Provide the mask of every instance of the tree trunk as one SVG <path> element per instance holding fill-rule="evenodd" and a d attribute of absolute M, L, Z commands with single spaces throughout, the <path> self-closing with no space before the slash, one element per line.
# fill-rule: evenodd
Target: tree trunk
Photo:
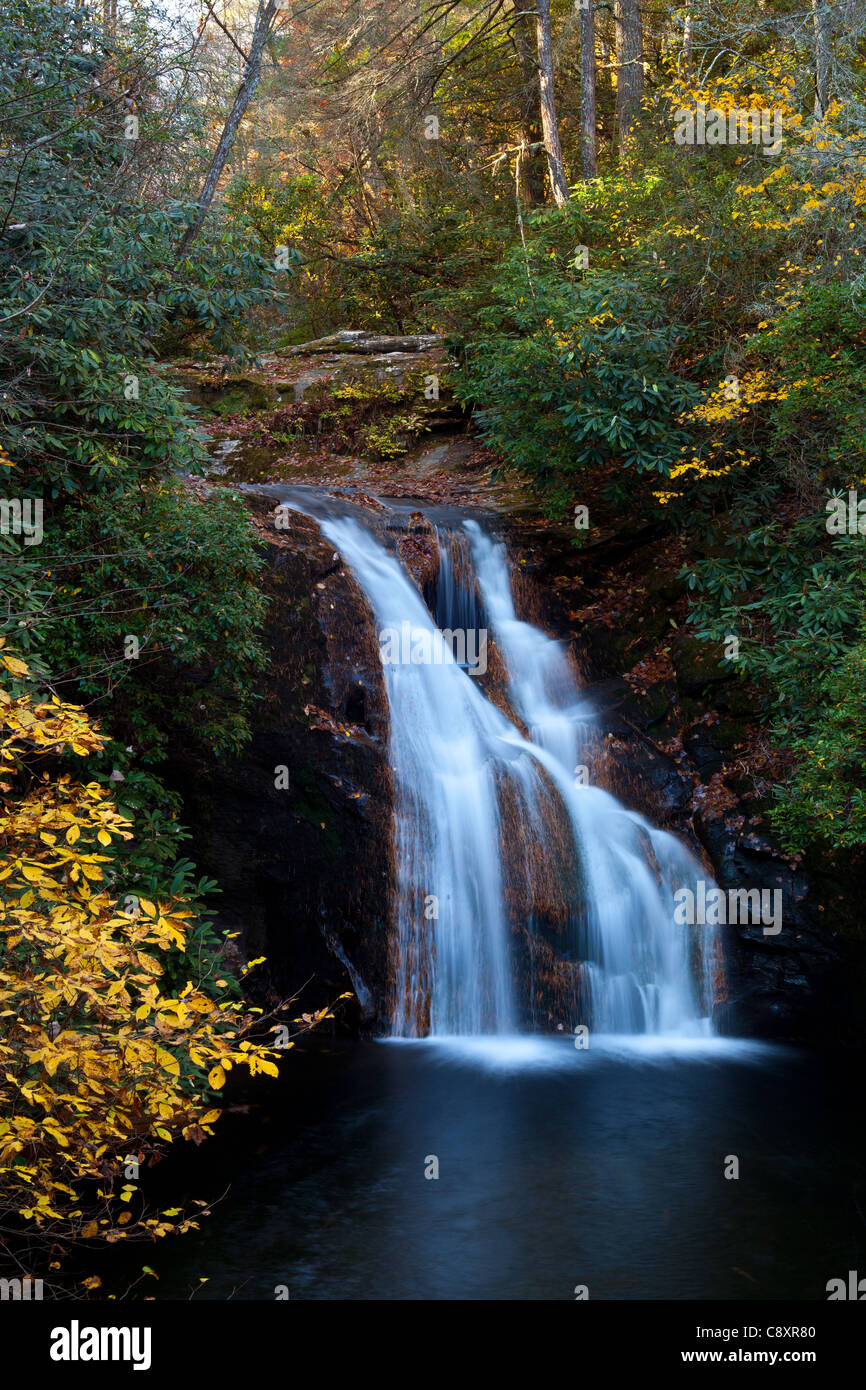
<path fill-rule="evenodd" d="M 616 104 L 620 152 L 621 157 L 626 149 L 630 130 L 639 113 L 643 87 L 642 44 L 642 27 L 639 4 L 639 0 L 614 0 L 617 77 Z"/>
<path fill-rule="evenodd" d="M 688 9 L 685 14 L 683 29 L 683 42 L 681 58 L 681 75 L 686 81 L 692 77 L 693 67 L 693 47 L 694 21 L 692 9 Z M 673 145 L 680 158 L 702 158 L 705 153 L 705 147 L 698 144 Z"/>
<path fill-rule="evenodd" d="M 184 255 L 198 234 L 211 203 L 228 156 L 234 143 L 238 128 L 259 83 L 263 48 L 277 14 L 279 0 L 259 0 L 252 40 L 242 78 L 203 186 L 192 222 L 185 231 L 178 250 L 178 260 Z"/>
<path fill-rule="evenodd" d="M 596 117 L 596 66 L 594 13 L 591 0 L 587 0 L 580 10 L 581 52 L 581 149 L 582 171 L 585 178 L 596 178 L 598 174 Z"/>
<path fill-rule="evenodd" d="M 521 78 L 519 97 L 520 120 L 515 143 L 524 147 L 519 161 L 521 198 L 526 206 L 530 207 L 544 202 L 545 196 L 544 160 L 540 150 L 531 148 L 542 144 L 542 134 L 539 120 L 538 75 L 535 50 L 536 46 L 532 14 L 523 7 L 522 0 L 512 0 L 514 20 L 511 30 L 511 40 L 517 57 Z"/>
<path fill-rule="evenodd" d="M 686 77 L 690 76 L 692 71 L 693 27 L 693 15 L 691 10 L 687 10 L 684 21 L 683 44 L 683 72 Z"/>
<path fill-rule="evenodd" d="M 559 207 L 567 203 L 569 195 L 564 169 L 554 99 L 552 43 L 551 33 L 550 0 L 536 0 L 536 28 L 542 133 L 547 158 L 551 189 L 554 201 Z"/>
<path fill-rule="evenodd" d="M 830 38 L 828 18 L 825 4 L 820 0 L 811 0 L 815 47 L 815 96 L 814 111 L 817 119 L 822 119 L 826 113 L 829 101 L 830 47 Z"/>

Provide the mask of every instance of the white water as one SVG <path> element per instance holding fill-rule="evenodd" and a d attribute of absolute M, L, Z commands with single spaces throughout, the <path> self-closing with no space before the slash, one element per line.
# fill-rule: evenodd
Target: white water
<path fill-rule="evenodd" d="M 591 962 L 590 976 L 594 1026 L 606 1032 L 669 1033 L 696 1021 L 710 1006 L 708 975 L 714 943 L 674 924 L 673 892 L 680 886 L 693 886 L 702 871 L 677 838 L 650 825 L 644 818 L 623 808 L 609 792 L 574 778 L 575 770 L 587 764 L 587 707 L 580 699 L 574 676 L 560 645 L 515 616 L 505 549 L 485 535 L 474 521 L 465 526 L 471 540 L 481 596 L 506 665 L 513 708 L 526 724 L 533 742 L 546 751 L 556 766 L 555 782 L 567 807 L 589 887 L 585 924 Z"/>
<path fill-rule="evenodd" d="M 516 942 L 533 930 L 541 872 L 556 872 L 572 880 L 555 886 L 570 907 L 565 945 L 579 967 L 581 1015 L 567 1025 L 588 1024 L 596 1034 L 706 1033 L 712 946 L 705 929 L 675 926 L 672 893 L 679 886 L 694 886 L 700 868 L 676 838 L 654 828 L 599 787 L 574 784 L 592 717 L 560 645 L 515 616 L 505 550 L 469 521 L 461 575 L 454 570 L 452 547 L 442 544 L 437 614 L 440 628 L 478 625 L 475 576 L 489 624 L 506 669 L 511 708 L 529 733 L 529 739 L 488 699 L 473 676 L 449 660 L 383 665 L 390 710 L 390 755 L 395 787 L 395 997 L 392 1028 L 395 1037 L 507 1035 L 517 1032 Z M 372 609 L 377 630 L 399 631 L 406 621 L 436 648 L 438 629 L 412 578 L 382 544 L 352 518 L 321 520 L 322 531 L 345 557 Z M 554 822 L 570 844 L 553 855 L 545 835 Z M 506 877 L 524 888 L 520 908 L 506 890 Z"/>
<path fill-rule="evenodd" d="M 434 1056 L 445 1066 L 460 1066 L 506 1076 L 524 1072 L 567 1072 L 608 1066 L 665 1067 L 674 1062 L 701 1063 L 709 1065 L 732 1064 L 764 1066 L 775 1061 L 789 1061 L 793 1050 L 784 1045 L 708 1034 L 676 1034 L 595 1034 L 587 1051 L 575 1048 L 573 1039 L 563 1036 L 544 1036 L 536 1034 L 433 1037 L 423 1039 L 395 1037 L 382 1040 L 388 1045 L 406 1048 L 421 1047 Z"/>

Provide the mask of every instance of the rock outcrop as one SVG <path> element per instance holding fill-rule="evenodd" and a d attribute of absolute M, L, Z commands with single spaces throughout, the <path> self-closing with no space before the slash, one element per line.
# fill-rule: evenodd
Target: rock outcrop
<path fill-rule="evenodd" d="M 220 883 L 219 927 L 240 933 L 236 944 L 244 958 L 267 957 L 249 979 L 256 1002 L 270 1005 L 299 994 L 292 1016 L 326 1005 L 346 990 L 353 990 L 359 1005 L 341 1009 L 343 1023 L 377 1025 L 390 994 L 386 929 L 391 878 L 391 788 L 387 756 L 388 716 L 379 655 L 363 596 L 313 521 L 293 512 L 287 530 L 273 528 L 273 496 L 247 494 L 268 560 L 265 583 L 270 602 L 265 638 L 271 660 L 260 678 L 261 697 L 252 716 L 253 737 L 238 759 L 204 767 L 179 759 L 172 766 L 172 780 L 184 796 L 184 814 L 195 838 L 197 866 Z"/>

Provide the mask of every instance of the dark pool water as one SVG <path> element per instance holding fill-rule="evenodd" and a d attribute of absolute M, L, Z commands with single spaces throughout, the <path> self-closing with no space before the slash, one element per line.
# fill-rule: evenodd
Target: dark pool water
<path fill-rule="evenodd" d="M 185 1179 L 190 1195 L 209 1197 L 230 1188 L 200 1233 L 135 1250 L 135 1266 L 147 1261 L 160 1277 L 143 1292 L 172 1298 L 269 1299 L 284 1285 L 291 1299 L 574 1299 L 575 1286 L 586 1285 L 591 1299 L 826 1299 L 827 1280 L 866 1267 L 866 1180 L 859 1082 L 851 1064 L 720 1040 L 669 1047 L 616 1045 L 578 1053 L 569 1039 L 525 1039 L 512 1044 L 364 1043 L 328 1059 L 289 1059 L 276 1113 L 233 1119 L 230 1143 L 203 1148 Z M 131 1252 L 123 1252 L 107 1281 L 127 1279 Z M 724 1179 L 727 1156 L 739 1158 L 739 1179 Z M 438 1159 L 438 1179 L 424 1178 L 432 1156 Z"/>

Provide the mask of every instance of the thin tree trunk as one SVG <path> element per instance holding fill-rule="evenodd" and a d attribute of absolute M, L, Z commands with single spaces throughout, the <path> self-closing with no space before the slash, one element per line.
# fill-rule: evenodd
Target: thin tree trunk
<path fill-rule="evenodd" d="M 547 159 L 552 194 L 556 205 L 561 206 L 568 202 L 569 192 L 564 170 L 554 99 L 552 42 L 551 33 L 550 0 L 536 0 L 536 27 L 542 132 Z"/>
<path fill-rule="evenodd" d="M 829 103 L 830 41 L 828 18 L 825 5 L 822 0 L 812 0 L 812 14 L 815 44 L 815 98 L 814 109 L 816 118 L 823 119 Z"/>
<path fill-rule="evenodd" d="M 615 107 L 616 95 L 616 88 L 615 75 L 611 59 L 611 48 L 602 31 L 597 31 L 596 37 L 597 41 L 598 59 L 601 67 L 597 66 L 597 90 L 600 81 L 604 81 L 605 73 L 609 88 L 611 105 Z M 608 146 L 610 154 L 614 154 L 616 146 L 616 129 L 614 124 L 611 128 Z"/>
<path fill-rule="evenodd" d="M 693 15 L 691 10 L 687 10 L 684 21 L 683 44 L 683 72 L 686 77 L 690 76 L 692 71 L 693 27 Z"/>
<path fill-rule="evenodd" d="M 594 13 L 591 0 L 587 0 L 580 10 L 581 52 L 581 150 L 582 170 L 585 178 L 596 178 L 598 174 L 596 115 L 596 66 Z"/>
<path fill-rule="evenodd" d="M 639 0 L 614 0 L 617 76 L 616 104 L 620 152 L 621 156 L 626 148 L 630 130 L 639 113 L 643 87 L 642 44 L 642 27 L 639 4 Z"/>
<path fill-rule="evenodd" d="M 688 80 L 692 77 L 693 67 L 693 49 L 694 21 L 692 9 L 688 9 L 684 17 L 681 74 L 684 79 Z M 673 145 L 673 147 L 681 158 L 702 158 L 705 152 L 705 147 L 698 144 Z"/>
<path fill-rule="evenodd" d="M 211 203 L 228 156 L 234 143 L 239 125 L 257 88 L 260 79 L 263 48 L 277 15 L 279 0 L 259 0 L 252 40 L 242 78 L 198 200 L 196 212 L 181 241 L 178 251 L 178 259 L 184 255 L 198 234 Z"/>
<path fill-rule="evenodd" d="M 538 74 L 535 50 L 536 46 L 532 14 L 523 7 L 522 0 L 512 0 L 514 15 L 511 39 L 517 58 L 521 77 L 519 104 L 520 119 L 516 142 L 524 147 L 520 162 L 521 193 L 525 205 L 531 207 L 543 202 L 545 198 L 543 160 L 538 149 L 531 148 L 541 144 L 541 131 L 538 105 Z"/>
<path fill-rule="evenodd" d="M 523 153 L 523 146 L 517 151 L 515 171 L 515 189 L 517 217 L 521 237 L 525 268 L 529 287 L 533 300 L 535 300 L 535 293 L 530 271 L 521 202 L 521 157 Z"/>

